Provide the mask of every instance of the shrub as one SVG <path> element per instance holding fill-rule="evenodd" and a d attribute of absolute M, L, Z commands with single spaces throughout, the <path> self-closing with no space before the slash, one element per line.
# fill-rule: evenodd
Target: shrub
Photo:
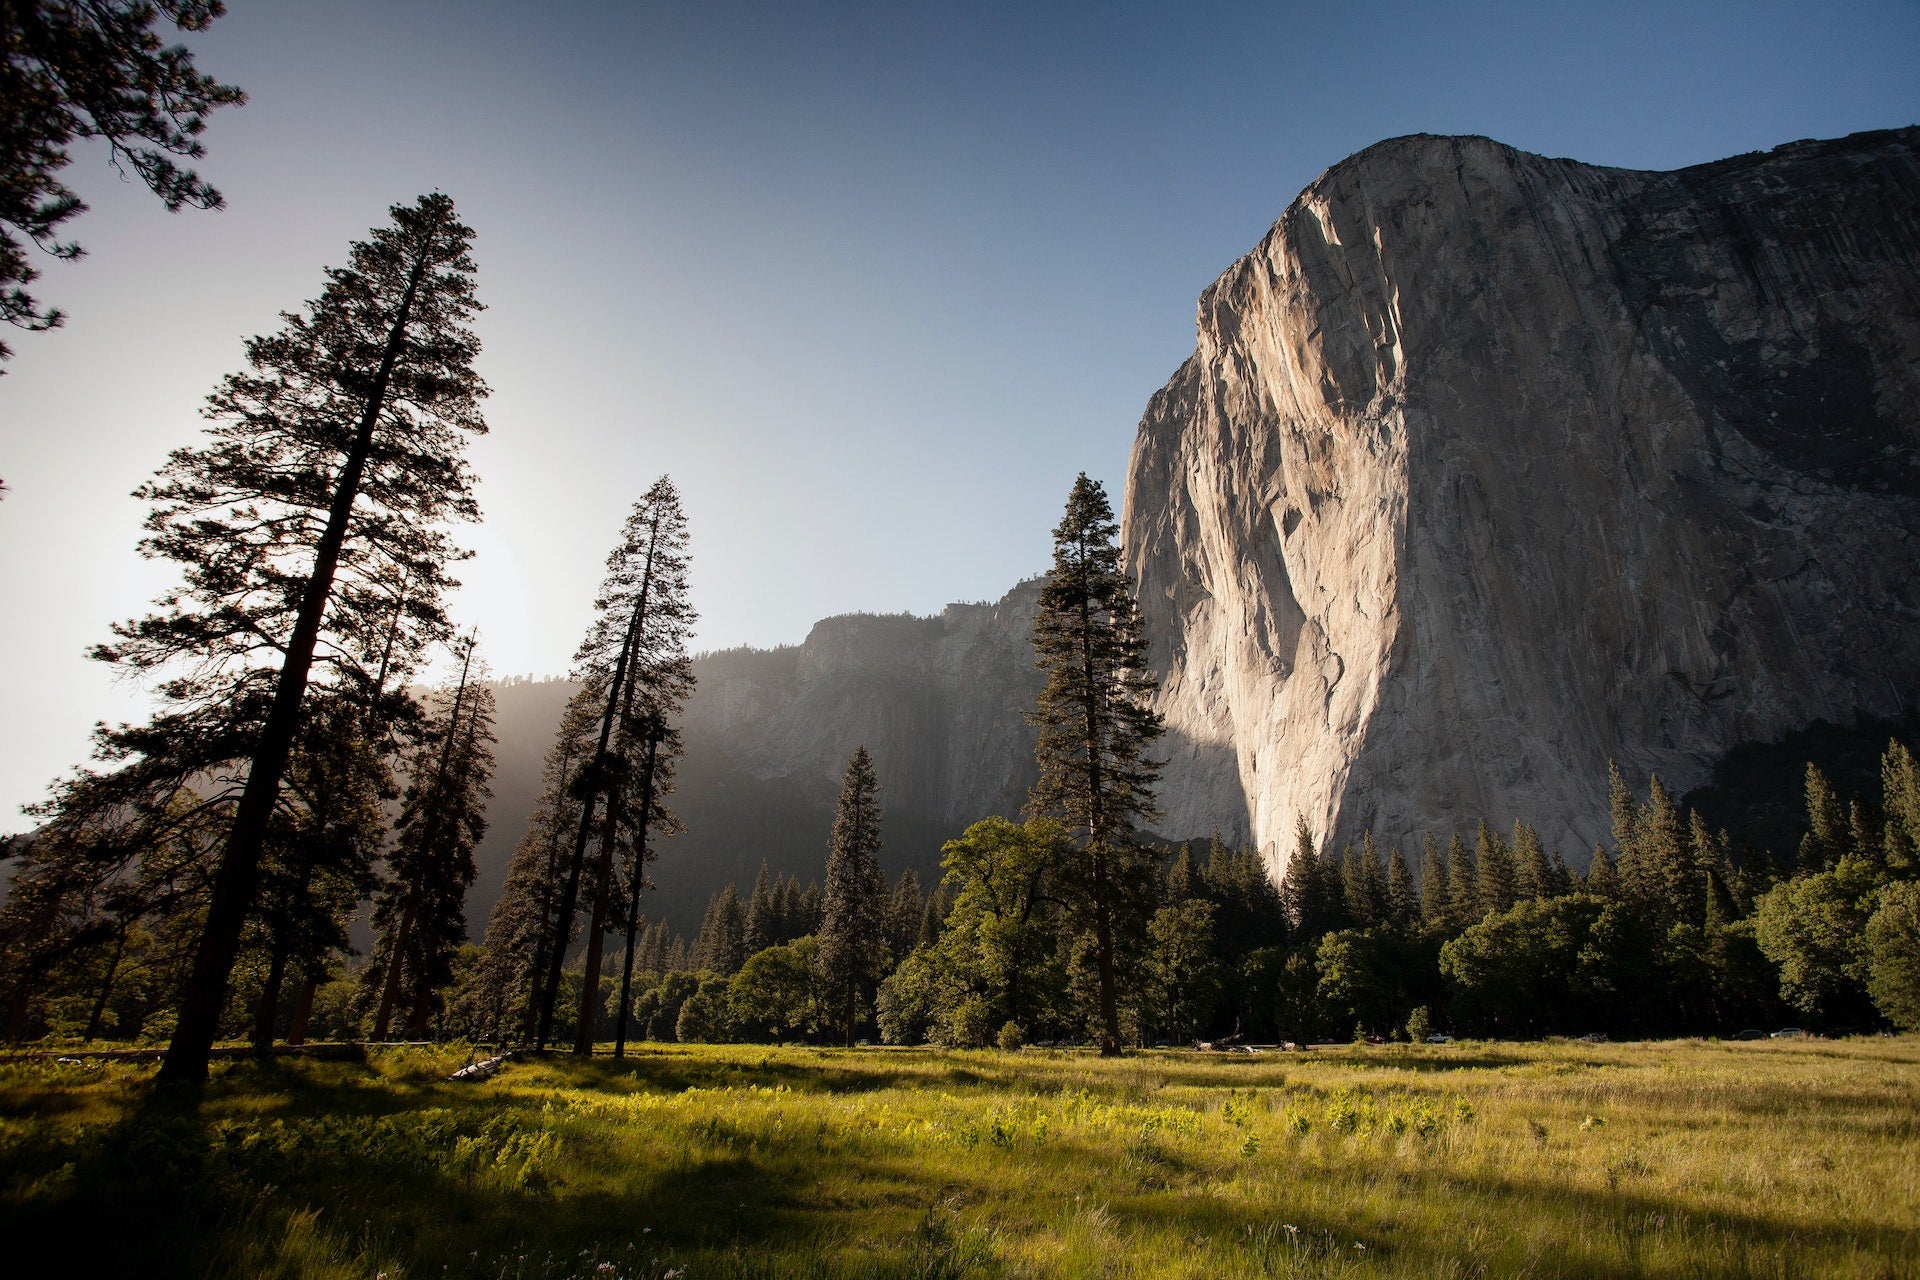
<path fill-rule="evenodd" d="M 876 1020 L 884 1042 L 891 1044 L 919 1044 L 926 1040 L 943 996 L 938 966 L 930 949 L 920 948 L 909 954 L 892 975 L 880 984 L 876 1000 Z"/>
<path fill-rule="evenodd" d="M 826 1002 L 818 965 L 819 943 L 809 935 L 786 945 L 767 948 L 750 957 L 731 981 L 730 996 L 733 1016 L 740 1027 L 757 1035 L 779 1040 L 816 1033 L 827 1020 Z"/>
<path fill-rule="evenodd" d="M 1879 897 L 1879 906 L 1867 924 L 1865 936 L 1869 967 L 1868 991 L 1879 1013 L 1903 1031 L 1920 1030 L 1920 882 L 1902 882 L 1885 886 Z"/>
<path fill-rule="evenodd" d="M 727 979 L 706 973 L 701 978 L 699 988 L 682 1003 L 675 1027 L 676 1038 L 681 1042 L 724 1043 L 734 1038 L 735 1033 Z"/>
<path fill-rule="evenodd" d="M 972 995 L 954 1005 L 941 1019 L 936 1028 L 935 1040 L 945 1048 L 982 1048 L 989 1042 L 990 1011 L 985 999 L 978 995 Z"/>
<path fill-rule="evenodd" d="M 1871 904 L 1852 858 L 1833 870 L 1789 881 L 1775 887 L 1754 905 L 1755 936 L 1763 953 L 1780 968 L 1780 996 L 1797 1011 L 1812 1019 L 1829 1020 L 1848 1017 L 1861 1003 L 1868 968 L 1864 930 Z"/>

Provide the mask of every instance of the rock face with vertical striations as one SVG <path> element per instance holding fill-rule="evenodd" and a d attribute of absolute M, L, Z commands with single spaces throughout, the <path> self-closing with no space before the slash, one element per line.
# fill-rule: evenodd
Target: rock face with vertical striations
<path fill-rule="evenodd" d="M 1128 567 L 1139 581 L 1169 724 L 1164 830 L 1252 837 L 1279 871 L 1297 819 L 1326 839 L 1369 830 L 1412 849 L 1422 832 L 1525 819 L 1576 858 L 1605 835 L 1609 757 L 1636 783 L 1655 772 L 1676 792 L 1695 786 L 1734 744 L 1773 738 L 1815 719 L 1900 715 L 1920 698 L 1920 129 L 1803 143 L 1669 173 L 1606 169 L 1526 154 L 1481 138 L 1406 137 L 1377 144 L 1328 171 L 1295 201 L 1263 241 L 1201 296 L 1196 352 L 1149 405 L 1133 450 L 1123 528 Z"/>

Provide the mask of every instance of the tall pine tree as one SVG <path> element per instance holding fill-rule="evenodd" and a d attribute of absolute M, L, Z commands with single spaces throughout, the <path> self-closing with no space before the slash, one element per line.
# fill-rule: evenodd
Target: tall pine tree
<path fill-rule="evenodd" d="M 1423 928 L 1430 934 L 1442 934 L 1450 929 L 1453 912 L 1447 855 L 1431 832 L 1425 832 L 1422 837 L 1421 882 L 1421 909 Z"/>
<path fill-rule="evenodd" d="M 1480 901 L 1478 866 L 1469 850 L 1457 833 L 1450 837 L 1446 855 L 1451 913 L 1449 927 L 1452 932 L 1461 932 L 1479 922 L 1483 917 Z"/>
<path fill-rule="evenodd" d="M 1063 519 L 1054 531 L 1054 562 L 1041 591 L 1033 636 L 1037 664 L 1047 675 L 1036 708 L 1038 779 L 1031 794 L 1031 809 L 1062 818 L 1080 845 L 1079 903 L 1093 935 L 1101 1051 L 1119 1053 L 1120 1033 L 1117 976 L 1123 950 L 1132 955 L 1140 944 L 1144 874 L 1135 832 L 1158 816 L 1153 793 L 1160 766 L 1147 752 L 1162 730 L 1161 717 L 1149 707 L 1156 685 L 1147 668 L 1147 647 L 1131 586 L 1121 569 L 1117 525 L 1103 488 L 1082 473 L 1073 485 Z"/>
<path fill-rule="evenodd" d="M 576 656 L 576 673 L 601 705 L 595 749 L 578 782 L 580 816 L 559 896 L 536 1029 L 535 1046 L 544 1047 L 550 1034 L 560 989 L 560 976 L 585 887 L 588 907 L 587 972 L 574 1051 L 590 1055 L 597 1023 L 598 977 L 605 930 L 620 918 L 615 909 L 617 855 L 623 839 L 640 841 L 637 890 L 644 881 L 644 835 L 659 814 L 654 796 L 644 793 L 659 782 L 660 746 L 693 680 L 684 647 L 694 614 L 686 598 L 686 526 L 672 482 L 663 476 L 634 506 L 609 557 L 593 623 Z M 598 854 L 589 862 L 589 845 L 599 836 Z"/>
<path fill-rule="evenodd" d="M 783 941 L 774 879 L 771 875 L 767 864 L 763 859 L 747 904 L 744 945 L 749 956 Z"/>
<path fill-rule="evenodd" d="M 532 1041 L 539 997 L 550 947 L 556 944 L 553 934 L 559 896 L 574 832 L 578 828 L 580 803 L 574 788 L 592 753 L 596 708 L 591 689 L 583 688 L 569 699 L 543 765 L 542 788 L 527 826 L 511 858 L 502 892 L 490 913 L 483 941 L 482 999 L 502 1029 L 509 1026 L 520 1039 Z M 573 942 L 571 936 L 557 941 L 563 950 Z"/>
<path fill-rule="evenodd" d="M 857 748 L 845 771 L 829 843 L 822 922 L 820 928 L 820 965 L 834 1001 L 833 1011 L 847 1045 L 852 1044 L 863 987 L 876 979 L 886 957 L 886 882 L 877 862 L 881 820 L 877 778 L 870 754 L 864 746 Z"/>
<path fill-rule="evenodd" d="M 473 672 L 474 640 L 464 642 L 459 679 L 439 692 L 429 718 L 427 740 L 415 756 L 392 851 L 388 855 L 385 881 L 375 903 L 373 922 L 381 937 L 364 979 L 377 994 L 374 1037 L 384 1041 L 402 999 L 406 1026 L 411 1033 L 422 1029 L 438 992 L 451 978 L 451 954 L 465 938 L 464 896 L 477 874 L 473 854 L 486 830 L 486 811 L 494 762 L 494 694 Z"/>
<path fill-rule="evenodd" d="M 1512 850 L 1483 820 L 1479 825 L 1476 844 L 1476 857 L 1478 877 L 1477 896 L 1481 916 L 1503 914 L 1513 906 L 1517 899 L 1515 867 Z"/>
<path fill-rule="evenodd" d="M 175 1033 L 158 1077 L 163 1081 L 202 1080 L 249 911 L 255 906 L 262 854 L 316 668 L 323 683 L 364 698 L 406 700 L 373 676 L 374 657 L 393 638 L 395 582 L 406 581 L 403 652 L 414 656 L 446 627 L 440 604 L 455 553 L 441 527 L 449 519 L 477 517 L 463 452 L 467 437 L 486 431 L 478 406 L 487 391 L 471 367 L 479 346 L 468 324 L 476 311 L 469 229 L 459 223 L 449 198 L 436 194 L 392 210 L 392 222 L 351 247 L 347 266 L 330 270 L 325 290 L 278 332 L 246 343 L 248 370 L 229 376 L 208 400 L 209 442 L 179 451 L 138 495 L 153 503 L 142 551 L 181 566 L 185 586 L 161 598 L 159 612 L 125 625 L 95 656 L 141 674 L 162 675 L 163 719 L 205 712 L 234 725 L 247 744 L 245 779 L 216 870 Z M 368 708 L 375 720 L 394 716 L 385 705 Z"/>

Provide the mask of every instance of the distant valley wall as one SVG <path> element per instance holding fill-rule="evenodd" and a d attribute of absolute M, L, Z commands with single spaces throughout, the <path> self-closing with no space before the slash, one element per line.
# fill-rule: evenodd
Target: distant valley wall
<path fill-rule="evenodd" d="M 925 878 L 937 871 L 940 845 L 981 817 L 1018 814 L 1033 778 L 1033 736 L 1023 717 L 1040 685 L 1028 643 L 1038 585 L 1029 581 L 993 604 L 954 604 L 935 617 L 848 615 L 823 620 L 800 645 L 771 650 L 731 649 L 695 659 L 697 685 L 683 724 L 687 752 L 673 804 L 689 830 L 661 844 L 645 911 L 691 933 L 710 893 L 732 880 L 747 890 L 764 858 L 773 870 L 819 879 L 842 772 L 856 747 L 865 744 L 875 757 L 884 809 L 882 865 L 894 876 L 911 866 Z M 573 686 L 563 681 L 513 683 L 498 689 L 501 746 L 488 835 L 477 857 L 482 873 L 470 897 L 469 928 L 477 937 L 537 797 L 542 759 Z"/>

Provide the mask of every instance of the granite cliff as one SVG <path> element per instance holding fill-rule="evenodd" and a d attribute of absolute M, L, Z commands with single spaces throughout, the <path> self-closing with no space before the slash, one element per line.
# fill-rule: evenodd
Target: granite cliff
<path fill-rule="evenodd" d="M 1770 740 L 1818 718 L 1896 717 L 1920 699 L 1920 129 L 1810 142 L 1664 174 L 1602 168 L 1526 154 L 1484 139 L 1419 136 L 1385 141 L 1334 167 L 1300 195 L 1260 244 L 1201 295 L 1196 351 L 1148 406 L 1131 457 L 1123 535 L 1150 629 L 1170 733 L 1164 796 L 1168 832 L 1224 831 L 1256 841 L 1279 872 L 1297 820 L 1334 839 L 1367 830 L 1412 849 L 1422 833 L 1525 818 L 1576 859 L 1605 834 L 1607 760 L 1685 792 L 1737 743 Z"/>

